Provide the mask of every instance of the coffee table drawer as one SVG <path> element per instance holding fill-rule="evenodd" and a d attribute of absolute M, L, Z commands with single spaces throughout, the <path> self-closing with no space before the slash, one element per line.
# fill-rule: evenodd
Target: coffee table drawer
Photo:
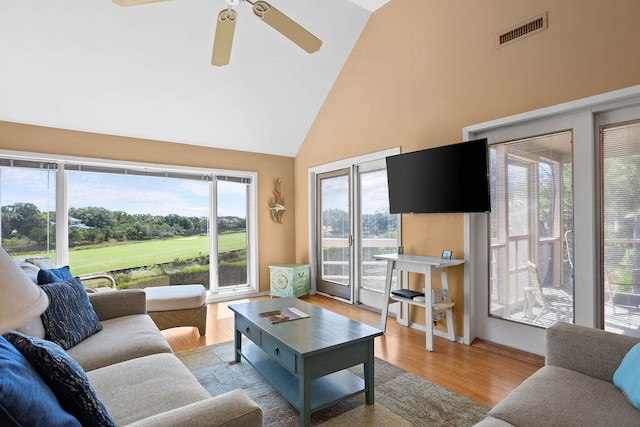
<path fill-rule="evenodd" d="M 236 322 L 237 326 L 237 330 L 247 337 L 257 345 L 259 346 L 261 345 L 260 340 L 260 329 L 256 326 L 252 324 L 243 317 L 238 317 Z"/>
<path fill-rule="evenodd" d="M 262 335 L 262 344 L 261 346 L 262 350 L 292 373 L 296 374 L 296 354 L 291 349 L 264 332 Z"/>

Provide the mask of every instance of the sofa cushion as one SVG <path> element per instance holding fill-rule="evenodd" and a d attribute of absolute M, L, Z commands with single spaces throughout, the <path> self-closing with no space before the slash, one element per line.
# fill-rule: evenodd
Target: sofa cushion
<path fill-rule="evenodd" d="M 491 416 L 520 427 L 535 426 L 560 426 L 567 427 L 578 426 L 621 425 L 640 425 L 640 412 L 627 401 L 623 394 L 613 383 L 601 380 L 564 368 L 553 366 L 545 366 L 532 375 L 489 412 Z"/>
<path fill-rule="evenodd" d="M 16 262 L 24 273 L 34 282 L 32 283 L 38 284 L 37 278 L 40 268 L 33 264 L 22 259 L 16 259 Z"/>
<path fill-rule="evenodd" d="M 614 374 L 613 381 L 616 386 L 622 390 L 625 395 L 636 408 L 640 409 L 640 343 L 634 346 L 625 356 L 619 367 Z"/>
<path fill-rule="evenodd" d="M 263 415 L 261 407 L 254 402 L 242 389 L 234 389 L 234 390 L 169 411 L 163 412 L 128 425 L 131 427 L 146 427 L 169 426 L 193 427 L 210 426 L 239 427 L 263 427 Z"/>
<path fill-rule="evenodd" d="M 44 326 L 46 339 L 54 342 L 65 349 L 69 349 L 88 337 L 103 329 L 83 287 L 78 278 L 72 278 L 64 281 L 47 284 L 41 286 L 49 298 L 49 306 L 41 316 Z"/>
<path fill-rule="evenodd" d="M 171 347 L 148 315 L 144 314 L 136 315 L 124 316 L 102 321 L 102 331 L 89 337 L 67 351 L 84 369 L 88 371 L 130 359 L 158 353 L 172 353 Z"/>
<path fill-rule="evenodd" d="M 185 285 L 163 286 L 145 288 L 147 307 L 147 312 L 165 311 L 180 310 L 196 308 L 203 306 L 206 302 L 206 290 L 204 286 L 199 284 Z"/>
<path fill-rule="evenodd" d="M 36 317 L 32 319 L 25 324 L 16 329 L 16 331 L 24 334 L 30 336 L 36 337 L 44 340 L 46 334 L 42 320 L 40 316 L 36 316 Z"/>
<path fill-rule="evenodd" d="M 63 407 L 85 426 L 115 427 L 116 425 L 95 393 L 83 369 L 59 346 L 52 342 L 15 333 L 9 333 L 7 338 L 25 357 L 32 365 L 40 376 L 53 392 Z"/>
<path fill-rule="evenodd" d="M 80 422 L 64 410 L 52 391 L 45 383 L 27 359 L 11 344 L 0 335 L 0 387 L 0 426 L 41 426 L 64 427 L 80 427 Z"/>
<path fill-rule="evenodd" d="M 41 285 L 51 283 L 59 282 L 73 278 L 68 265 L 63 267 L 50 269 L 39 269 L 37 276 L 37 284 Z"/>
<path fill-rule="evenodd" d="M 87 372 L 90 381 L 99 397 L 118 425 L 126 425 L 145 418 L 210 398 L 209 394 L 199 383 L 186 367 L 172 354 L 165 353 L 147 356 L 126 361 Z"/>

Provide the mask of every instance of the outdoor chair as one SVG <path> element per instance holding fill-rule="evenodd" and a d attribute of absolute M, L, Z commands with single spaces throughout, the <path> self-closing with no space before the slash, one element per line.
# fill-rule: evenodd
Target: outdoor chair
<path fill-rule="evenodd" d="M 536 303 L 542 307 L 540 311 L 533 320 L 534 324 L 544 314 L 548 312 L 555 312 L 557 321 L 561 320 L 561 314 L 565 314 L 565 319 L 569 319 L 569 316 L 573 307 L 573 301 L 571 295 L 561 289 L 553 288 L 543 287 L 540 280 L 537 266 L 528 260 L 528 267 L 530 287 L 525 290 L 525 295 L 527 299 L 530 294 Z"/>

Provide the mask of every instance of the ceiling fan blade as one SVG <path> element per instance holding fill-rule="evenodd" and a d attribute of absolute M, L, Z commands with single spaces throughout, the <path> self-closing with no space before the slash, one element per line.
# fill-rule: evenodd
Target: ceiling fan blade
<path fill-rule="evenodd" d="M 113 0 L 113 4 L 114 3 L 121 6 L 129 6 L 140 5 L 144 4 L 160 2 L 165 1 L 170 1 L 168 0 Z"/>
<path fill-rule="evenodd" d="M 322 41 L 277 9 L 264 1 L 256 1 L 253 5 L 253 10 L 254 14 L 296 44 L 309 53 L 312 53 L 320 49 Z"/>
<path fill-rule="evenodd" d="M 229 8 L 224 10 L 219 13 L 216 28 L 211 64 L 215 66 L 221 66 L 229 64 L 233 39 L 237 17 L 235 10 Z"/>

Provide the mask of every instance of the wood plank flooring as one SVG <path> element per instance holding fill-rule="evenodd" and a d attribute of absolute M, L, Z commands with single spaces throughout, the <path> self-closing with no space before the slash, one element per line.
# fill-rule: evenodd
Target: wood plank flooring
<path fill-rule="evenodd" d="M 391 317 L 387 323 L 386 334 L 375 340 L 375 356 L 488 407 L 493 407 L 518 385 L 540 368 L 542 361 L 540 357 L 523 354 L 504 348 L 494 348 L 486 342 L 479 346 L 454 343 L 439 337 L 434 338 L 434 352 L 428 352 L 425 348 L 425 337 L 424 332 L 400 325 Z M 176 351 L 233 340 L 233 314 L 227 305 L 240 302 L 234 302 L 210 304 L 208 308 L 207 333 L 205 337 L 200 337 L 196 328 L 174 328 L 163 332 L 173 350 Z M 304 300 L 374 327 L 379 327 L 380 314 L 373 311 L 364 309 L 321 296 L 313 296 L 303 297 Z M 251 300 L 268 298 L 260 297 Z"/>

